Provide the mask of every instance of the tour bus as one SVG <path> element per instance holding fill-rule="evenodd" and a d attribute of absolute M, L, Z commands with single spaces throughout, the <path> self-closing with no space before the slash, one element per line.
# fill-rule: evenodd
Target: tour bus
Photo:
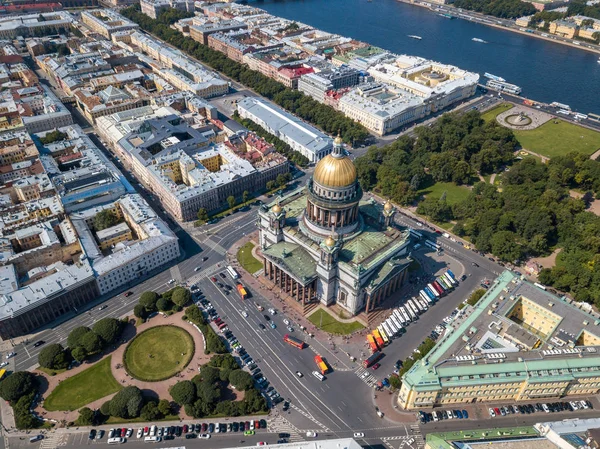
<path fill-rule="evenodd" d="M 390 329 L 394 334 L 397 334 L 399 330 L 394 321 L 390 318 L 389 317 L 386 321 L 386 323 Z"/>
<path fill-rule="evenodd" d="M 107 443 L 110 445 L 119 444 L 121 444 L 125 442 L 125 439 L 121 437 L 115 437 L 107 439 Z"/>
<path fill-rule="evenodd" d="M 420 232 L 415 230 L 411 228 L 409 228 L 409 231 L 410 235 L 416 238 L 421 239 L 423 236 Z"/>
<path fill-rule="evenodd" d="M 436 280 L 432 282 L 432 283 L 438 290 L 441 294 L 445 294 L 446 290 L 446 288 L 438 282 L 437 278 Z"/>
<path fill-rule="evenodd" d="M 428 285 L 427 285 L 437 298 L 438 296 L 439 298 L 440 294 L 430 282 Z"/>
<path fill-rule="evenodd" d="M 428 306 L 427 302 L 420 298 L 416 298 L 415 300 L 421 304 L 424 310 L 427 310 L 429 306 Z"/>
<path fill-rule="evenodd" d="M 398 331 L 398 332 L 402 329 L 402 325 L 398 319 L 393 315 L 392 316 L 391 314 L 390 319 L 394 324 L 396 327 Z"/>
<path fill-rule="evenodd" d="M 420 291 L 419 294 L 421 298 L 425 300 L 429 303 L 430 303 L 434 302 L 422 291 Z"/>
<path fill-rule="evenodd" d="M 407 312 L 406 311 L 404 307 L 399 307 L 399 309 L 398 309 L 404 318 L 407 323 L 409 323 L 411 322 L 411 318 Z"/>
<path fill-rule="evenodd" d="M 588 119 L 593 120 L 599 122 L 600 122 L 600 115 L 592 113 L 588 113 Z"/>
<path fill-rule="evenodd" d="M 413 299 L 409 299 L 407 302 L 410 308 L 411 307 L 415 313 L 415 314 L 419 315 L 421 311 L 419 306 L 418 308 L 417 305 L 411 300 Z"/>
<path fill-rule="evenodd" d="M 580 113 L 575 113 L 574 117 L 579 120 L 584 120 L 588 118 L 588 115 Z"/>
<path fill-rule="evenodd" d="M 452 288 L 450 283 L 450 285 L 449 286 L 449 282 L 445 276 L 442 275 L 438 277 L 437 280 L 440 285 L 447 290 L 449 290 Z"/>
<path fill-rule="evenodd" d="M 410 307 L 406 304 L 403 306 L 405 311 L 406 311 L 413 321 L 417 319 L 417 317 L 416 315 Z"/>
<path fill-rule="evenodd" d="M 363 361 L 363 367 L 368 368 L 375 364 L 376 363 L 382 358 L 383 354 L 383 353 L 379 351 L 374 353 L 369 357 Z"/>
<path fill-rule="evenodd" d="M 452 279 L 452 278 L 448 273 L 444 273 L 444 275 L 443 275 L 447 281 L 450 286 L 454 287 L 456 281 Z"/>
<path fill-rule="evenodd" d="M 534 287 L 535 286 L 545 291 L 546 289 L 547 288 L 543 285 L 539 283 L 534 283 Z"/>
<path fill-rule="evenodd" d="M 453 272 L 449 269 L 447 269 L 446 272 L 447 273 L 449 274 L 452 279 L 452 280 L 456 281 L 456 277 Z"/>
<path fill-rule="evenodd" d="M 148 436 L 144 438 L 144 442 L 147 443 L 156 443 L 162 441 L 162 437 L 158 436 Z"/>
<path fill-rule="evenodd" d="M 385 344 L 389 344 L 390 340 L 390 339 L 385 331 L 385 330 L 381 324 L 377 327 L 377 329 L 378 331 Z"/>
<path fill-rule="evenodd" d="M 393 315 L 399 320 L 402 325 L 406 325 L 407 323 L 407 322 L 402 315 L 398 309 L 396 309 L 393 311 Z"/>
<path fill-rule="evenodd" d="M 226 270 L 229 275 L 234 279 L 238 279 L 239 277 L 239 275 L 235 269 L 231 266 L 227 266 Z"/>
<path fill-rule="evenodd" d="M 437 244 L 429 240 L 425 240 L 425 244 L 431 248 L 437 251 L 439 251 L 441 247 Z"/>
<path fill-rule="evenodd" d="M 306 346 L 305 342 L 288 334 L 286 334 L 283 339 L 285 342 L 300 349 L 302 349 Z"/>
<path fill-rule="evenodd" d="M 432 300 L 435 300 L 436 298 L 434 294 L 430 291 L 428 287 L 424 287 L 423 290 Z"/>
<path fill-rule="evenodd" d="M 393 338 L 397 332 L 395 332 L 392 330 L 388 320 L 387 320 L 383 322 L 382 325 L 384 328 L 384 329 L 390 338 Z"/>

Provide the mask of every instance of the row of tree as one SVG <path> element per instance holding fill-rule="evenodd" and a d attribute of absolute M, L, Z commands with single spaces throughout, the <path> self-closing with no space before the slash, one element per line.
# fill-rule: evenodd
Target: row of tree
<path fill-rule="evenodd" d="M 245 127 L 258 135 L 274 146 L 278 152 L 282 154 L 292 162 L 301 167 L 306 167 L 310 162 L 308 158 L 299 152 L 293 149 L 286 143 L 274 135 L 268 132 L 251 120 L 247 119 L 241 119 L 235 110 L 233 118 Z"/>
<path fill-rule="evenodd" d="M 79 362 L 83 361 L 88 357 L 98 353 L 108 346 L 115 343 L 119 337 L 124 327 L 124 323 L 114 318 L 106 317 L 96 322 L 92 328 L 81 326 L 73 329 L 70 333 L 67 339 L 68 348 L 64 348 L 61 344 L 51 344 L 43 348 L 38 355 L 38 362 L 42 367 L 55 370 L 66 369 L 72 360 Z"/>
<path fill-rule="evenodd" d="M 290 112 L 315 125 L 330 134 L 340 132 L 345 142 L 353 144 L 361 142 L 369 137 L 367 130 L 362 126 L 329 106 L 320 103 L 298 91 L 286 87 L 280 83 L 229 58 L 225 55 L 185 36 L 180 32 L 171 28 L 163 13 L 155 20 L 142 13 L 139 5 L 134 5 L 121 11 L 127 18 L 139 24 L 143 30 L 152 34 L 176 47 L 209 66 L 251 89 L 260 95 L 269 99 Z"/>
<path fill-rule="evenodd" d="M 265 400 L 255 388 L 252 376 L 241 369 L 231 354 L 216 355 L 205 365 L 200 368 L 200 373 L 191 380 L 180 381 L 171 387 L 170 392 L 173 401 L 184 407 L 187 414 L 197 418 L 218 414 L 229 416 L 239 416 L 263 411 L 267 411 L 267 405 Z M 244 399 L 240 401 L 233 401 L 226 398 L 229 393 L 228 388 L 231 384 L 237 391 L 245 391 Z"/>
<path fill-rule="evenodd" d="M 445 114 L 431 127 L 419 127 L 415 130 L 416 138 L 403 136 L 392 143 L 383 147 L 370 147 L 365 155 L 356 159 L 355 163 L 360 183 L 364 190 L 375 190 L 399 204 L 408 205 L 414 202 L 418 196 L 417 191 L 436 182 L 453 182 L 457 184 L 469 183 L 474 176 L 494 172 L 513 159 L 518 144 L 512 132 L 495 122 L 485 122 L 478 111 L 471 111 L 463 115 Z"/>
<path fill-rule="evenodd" d="M 534 14 L 537 10 L 531 3 L 518 0 L 455 0 L 454 5 L 457 8 L 466 9 L 497 17 L 508 19 L 515 19 L 520 17 Z"/>
<path fill-rule="evenodd" d="M 194 304 L 186 308 L 183 318 L 197 325 L 203 333 L 206 343 L 206 348 L 205 353 L 223 354 L 227 353 L 227 349 L 223 341 L 219 335 L 217 335 L 210 325 L 206 321 L 198 306 Z"/>
<path fill-rule="evenodd" d="M 39 427 L 41 424 L 41 420 L 32 414 L 30 410 L 39 385 L 35 375 L 27 371 L 19 371 L 11 374 L 4 378 L 0 383 L 0 397 L 9 402 L 13 409 L 16 427 L 20 429 L 30 429 Z"/>
<path fill-rule="evenodd" d="M 138 318 L 145 320 L 149 315 L 158 311 L 163 312 L 178 312 L 182 310 L 184 306 L 191 301 L 191 294 L 188 289 L 180 286 L 179 286 L 167 291 L 160 295 L 152 291 L 143 292 L 138 302 L 134 307 L 134 315 Z"/>

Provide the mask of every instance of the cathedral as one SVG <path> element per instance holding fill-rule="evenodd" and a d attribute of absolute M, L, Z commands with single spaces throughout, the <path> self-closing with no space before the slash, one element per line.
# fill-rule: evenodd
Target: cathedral
<path fill-rule="evenodd" d="M 341 137 L 336 137 L 332 153 L 318 161 L 313 175 L 306 186 L 278 199 L 275 204 L 262 206 L 258 214 L 259 240 L 264 262 L 263 276 L 286 296 L 306 306 L 319 302 L 325 306 L 336 304 L 352 316 L 377 310 L 385 299 L 402 286 L 408 276 L 408 266 L 411 262 L 408 250 L 409 234 L 395 227 L 393 221 L 395 210 L 390 201 L 382 206 L 373 200 L 364 200 L 354 164 L 345 154 Z"/>

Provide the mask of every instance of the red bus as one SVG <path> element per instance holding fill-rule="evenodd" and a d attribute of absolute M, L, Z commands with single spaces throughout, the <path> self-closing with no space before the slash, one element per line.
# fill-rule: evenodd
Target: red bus
<path fill-rule="evenodd" d="M 379 351 L 375 352 L 369 357 L 363 361 L 363 367 L 368 368 L 370 367 L 376 363 L 383 357 L 383 353 Z"/>
<path fill-rule="evenodd" d="M 289 335 L 290 334 L 286 334 L 283 339 L 285 342 L 300 349 L 304 348 L 306 344 L 301 340 Z"/>

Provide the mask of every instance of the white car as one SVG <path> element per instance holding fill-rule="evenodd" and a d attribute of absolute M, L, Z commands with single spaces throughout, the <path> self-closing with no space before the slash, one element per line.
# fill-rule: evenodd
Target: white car
<path fill-rule="evenodd" d="M 268 310 L 271 315 L 275 315 L 276 314 L 276 310 L 273 308 L 269 308 Z"/>
<path fill-rule="evenodd" d="M 1 368 L 8 365 L 10 363 L 6 361 L 5 361 L 1 363 L 0 364 L 0 368 Z"/>
<path fill-rule="evenodd" d="M 142 437 L 144 432 L 142 428 L 138 429 L 138 430 L 136 434 L 136 438 L 138 438 L 138 439 Z"/>
<path fill-rule="evenodd" d="M 194 271 L 195 272 L 196 272 L 200 271 L 201 267 L 199 266 L 195 268 Z"/>
<path fill-rule="evenodd" d="M 301 372 L 297 371 L 296 370 L 296 375 L 301 378 L 303 377 L 303 374 Z"/>
<path fill-rule="evenodd" d="M 248 313 L 246 311 L 242 311 L 241 313 L 243 317 L 247 318 L 248 317 Z"/>
<path fill-rule="evenodd" d="M 288 327 L 290 324 L 289 320 L 285 319 L 283 319 L 284 325 L 285 323 Z"/>
<path fill-rule="evenodd" d="M 211 435 L 209 434 L 200 434 L 199 433 L 198 438 L 203 439 L 210 439 L 211 437 Z"/>
<path fill-rule="evenodd" d="M 367 371 L 363 373 L 361 377 L 363 379 L 367 378 L 367 377 L 371 374 Z"/>
<path fill-rule="evenodd" d="M 168 282 L 168 284 L 172 284 L 176 282 L 175 279 L 170 279 Z"/>
<path fill-rule="evenodd" d="M 489 408 L 489 414 L 491 417 L 495 417 L 496 415 L 495 411 L 491 408 Z"/>
<path fill-rule="evenodd" d="M 364 433 L 360 432 L 355 432 L 354 434 L 354 438 L 363 438 L 365 436 Z"/>
<path fill-rule="evenodd" d="M 156 435 L 156 436 L 161 437 L 163 434 L 163 430 L 162 428 L 158 428 Z"/>
<path fill-rule="evenodd" d="M 315 432 L 311 431 L 307 431 L 306 433 L 306 437 L 311 438 L 315 438 L 319 435 Z"/>
<path fill-rule="evenodd" d="M 15 352 L 11 352 L 6 355 L 6 359 L 9 359 L 15 356 L 16 354 Z"/>
<path fill-rule="evenodd" d="M 129 438 L 131 437 L 133 433 L 133 429 L 132 428 L 128 428 L 126 433 L 126 437 Z"/>

